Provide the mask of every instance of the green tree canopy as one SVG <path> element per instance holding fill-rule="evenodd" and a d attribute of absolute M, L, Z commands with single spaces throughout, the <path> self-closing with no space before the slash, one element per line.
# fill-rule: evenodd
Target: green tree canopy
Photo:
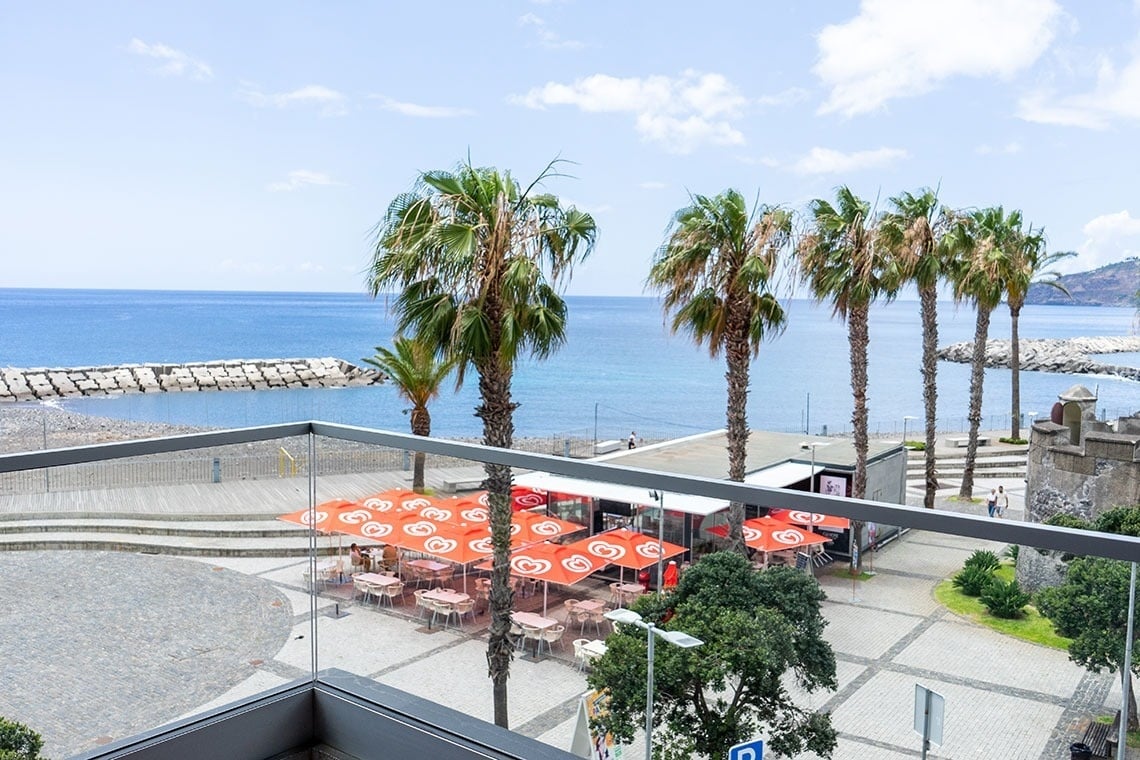
<path fill-rule="evenodd" d="M 727 551 L 707 556 L 685 573 L 674 593 L 640 599 L 635 609 L 648 621 L 668 630 L 681 630 L 705 641 L 702 646 L 686 650 L 660 642 L 655 648 L 655 745 L 664 757 L 700 756 L 716 759 L 725 758 L 730 747 L 764 732 L 770 750 L 789 757 L 808 751 L 828 757 L 836 744 L 836 733 L 827 714 L 810 711 L 795 704 L 785 685 L 785 673 L 806 692 L 837 687 L 835 656 L 822 634 L 825 624 L 819 605 L 826 596 L 815 579 L 789 568 L 774 568 L 758 574 L 740 554 Z M 589 686 L 610 692 L 609 711 L 599 724 L 621 741 L 630 742 L 637 727 L 644 723 L 647 673 L 646 631 L 621 624 L 607 640 L 607 653 L 595 663 Z"/>

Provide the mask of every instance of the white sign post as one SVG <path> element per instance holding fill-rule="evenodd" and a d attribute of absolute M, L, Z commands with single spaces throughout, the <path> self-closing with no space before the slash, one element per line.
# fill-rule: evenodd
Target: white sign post
<path fill-rule="evenodd" d="M 943 740 L 944 697 L 937 693 L 916 683 L 915 690 L 914 717 L 914 729 L 922 738 L 922 749 L 921 756 L 922 760 L 926 760 L 929 747 L 931 743 L 941 746 Z"/>

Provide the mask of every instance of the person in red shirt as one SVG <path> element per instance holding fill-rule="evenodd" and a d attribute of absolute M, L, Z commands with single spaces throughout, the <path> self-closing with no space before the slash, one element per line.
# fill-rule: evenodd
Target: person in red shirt
<path fill-rule="evenodd" d="M 670 560 L 664 572 L 663 580 L 664 582 L 664 588 L 669 589 L 675 588 L 678 585 L 679 573 L 676 561 Z"/>

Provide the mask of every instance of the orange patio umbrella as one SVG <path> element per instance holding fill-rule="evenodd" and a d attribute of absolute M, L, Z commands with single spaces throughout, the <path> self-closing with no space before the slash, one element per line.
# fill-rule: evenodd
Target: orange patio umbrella
<path fill-rule="evenodd" d="M 335 499 L 318 504 L 313 510 L 306 508 L 278 516 L 277 519 L 307 527 L 311 527 L 321 532 L 330 533 L 337 530 L 342 515 L 350 513 L 361 506 L 358 502 L 341 499 Z"/>
<path fill-rule="evenodd" d="M 434 500 L 427 496 L 404 489 L 392 489 L 368 496 L 360 501 L 362 505 L 382 513 L 404 511 L 413 511 L 433 504 Z"/>
<path fill-rule="evenodd" d="M 524 486 L 511 486 L 511 502 L 513 511 L 521 511 L 533 509 L 547 504 L 547 495 L 545 491 Z M 489 506 L 489 496 L 487 491 L 483 490 L 468 495 L 463 498 L 477 501 L 484 506 Z"/>
<path fill-rule="evenodd" d="M 785 522 L 799 525 L 803 525 L 808 527 L 842 531 L 850 528 L 850 519 L 821 513 L 808 512 L 801 510 L 770 509 L 768 516 Z"/>
<path fill-rule="evenodd" d="M 807 531 L 771 517 L 766 516 L 746 520 L 743 525 L 743 537 L 746 545 L 759 551 L 766 552 L 779 551 L 830 541 L 827 537 Z M 728 524 L 709 527 L 708 532 L 721 536 L 728 536 Z"/>
<path fill-rule="evenodd" d="M 544 595 L 543 614 L 546 614 L 547 584 L 554 583 L 565 585 L 572 585 L 606 566 L 607 562 L 570 546 L 544 542 L 521 548 L 512 552 L 510 563 L 511 574 L 542 581 L 544 582 Z M 491 563 L 487 562 L 478 566 L 483 569 L 490 569 Z"/>
<path fill-rule="evenodd" d="M 604 561 L 626 568 L 637 570 L 653 565 L 660 559 L 666 559 L 686 552 L 685 547 L 668 542 L 658 543 L 657 539 L 650 536 L 623 528 L 619 528 L 571 543 L 570 547 L 579 548 Z"/>
<path fill-rule="evenodd" d="M 556 537 L 584 530 L 585 526 L 555 517 L 524 511 L 519 511 L 512 514 L 511 533 L 512 544 L 519 546 L 546 541 Z"/>

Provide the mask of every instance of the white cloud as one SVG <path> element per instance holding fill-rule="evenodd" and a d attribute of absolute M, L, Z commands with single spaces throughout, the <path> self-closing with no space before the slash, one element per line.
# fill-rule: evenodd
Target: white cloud
<path fill-rule="evenodd" d="M 203 81 L 212 78 L 213 74 L 211 67 L 205 63 L 193 58 L 181 51 L 169 47 L 161 43 L 149 44 L 133 37 L 127 47 L 128 52 L 133 54 L 156 59 L 162 63 L 157 70 L 160 74 L 175 76 L 187 76 L 193 79 Z"/>
<path fill-rule="evenodd" d="M 809 95 L 808 90 L 797 87 L 791 87 L 772 95 L 759 96 L 755 101 L 757 105 L 764 106 L 782 106 L 793 105 L 807 99 Z"/>
<path fill-rule="evenodd" d="M 861 0 L 859 16 L 843 24 L 826 26 L 818 35 L 819 59 L 812 71 L 832 90 L 818 111 L 822 113 L 838 112 L 846 116 L 875 111 L 894 98 L 920 95 L 935 89 L 942 80 L 957 76 L 995 76 L 1007 78 L 1031 65 L 1049 47 L 1063 12 L 1054 0 Z"/>
<path fill-rule="evenodd" d="M 687 153 L 704 144 L 723 145 L 739 145 L 744 143 L 744 136 L 730 122 L 739 117 L 747 101 L 724 75 L 687 70 L 678 78 L 657 75 L 644 78 L 620 78 L 598 73 L 566 84 L 552 82 L 531 90 L 525 96 L 511 96 L 511 102 L 535 109 L 563 105 L 575 106 L 586 112 L 631 113 L 635 115 L 635 130 L 647 141 L 660 144 L 670 152 Z"/>
<path fill-rule="evenodd" d="M 1011 155 L 1019 153 L 1022 149 L 1021 144 L 1016 141 L 1012 141 L 1000 146 L 994 146 L 987 144 L 979 145 L 974 151 L 980 155 Z"/>
<path fill-rule="evenodd" d="M 1078 257 L 1061 262 L 1061 268 L 1068 272 L 1083 271 L 1119 261 L 1127 257 L 1140 255 L 1140 218 L 1133 217 L 1127 209 L 1119 212 L 1106 214 L 1096 217 L 1085 224 L 1082 230 L 1086 238 L 1078 250 Z"/>
<path fill-rule="evenodd" d="M 406 116 L 422 118 L 450 118 L 473 115 L 474 111 L 464 108 L 444 106 L 430 106 L 406 102 L 397 101 L 391 98 L 380 95 L 373 95 L 369 98 L 379 100 L 381 108 Z"/>
<path fill-rule="evenodd" d="M 851 172 L 865 169 L 880 168 L 908 157 L 908 151 L 901 149 L 884 147 L 873 150 L 858 151 L 846 153 L 827 148 L 813 147 L 808 154 L 797 161 L 792 168 L 798 174 L 822 174 Z"/>
<path fill-rule="evenodd" d="M 533 13 L 528 12 L 518 19 L 518 25 L 526 27 L 533 27 L 537 36 L 539 46 L 553 50 L 576 50 L 581 49 L 586 46 L 581 41 L 564 39 L 558 34 L 547 27 L 545 20 Z"/>
<path fill-rule="evenodd" d="M 320 108 L 323 116 L 339 116 L 347 113 L 347 97 L 341 92 L 319 85 L 308 85 L 295 90 L 283 93 L 264 93 L 248 87 L 242 91 L 242 98 L 250 104 L 259 107 L 272 107 L 281 108 L 314 106 Z"/>
<path fill-rule="evenodd" d="M 267 190 L 274 192 L 291 192 L 307 186 L 329 186 L 343 184 L 334 180 L 327 174 L 305 170 L 295 170 L 289 172 L 285 180 L 271 183 L 266 186 Z"/>
<path fill-rule="evenodd" d="M 1050 91 L 1038 91 L 1025 96 L 1019 103 L 1018 115 L 1024 120 L 1040 123 L 1096 129 L 1105 129 L 1117 120 L 1140 121 L 1140 50 L 1134 50 L 1131 60 L 1118 70 L 1106 57 L 1099 61 L 1094 88 L 1088 92 L 1061 97 Z"/>

